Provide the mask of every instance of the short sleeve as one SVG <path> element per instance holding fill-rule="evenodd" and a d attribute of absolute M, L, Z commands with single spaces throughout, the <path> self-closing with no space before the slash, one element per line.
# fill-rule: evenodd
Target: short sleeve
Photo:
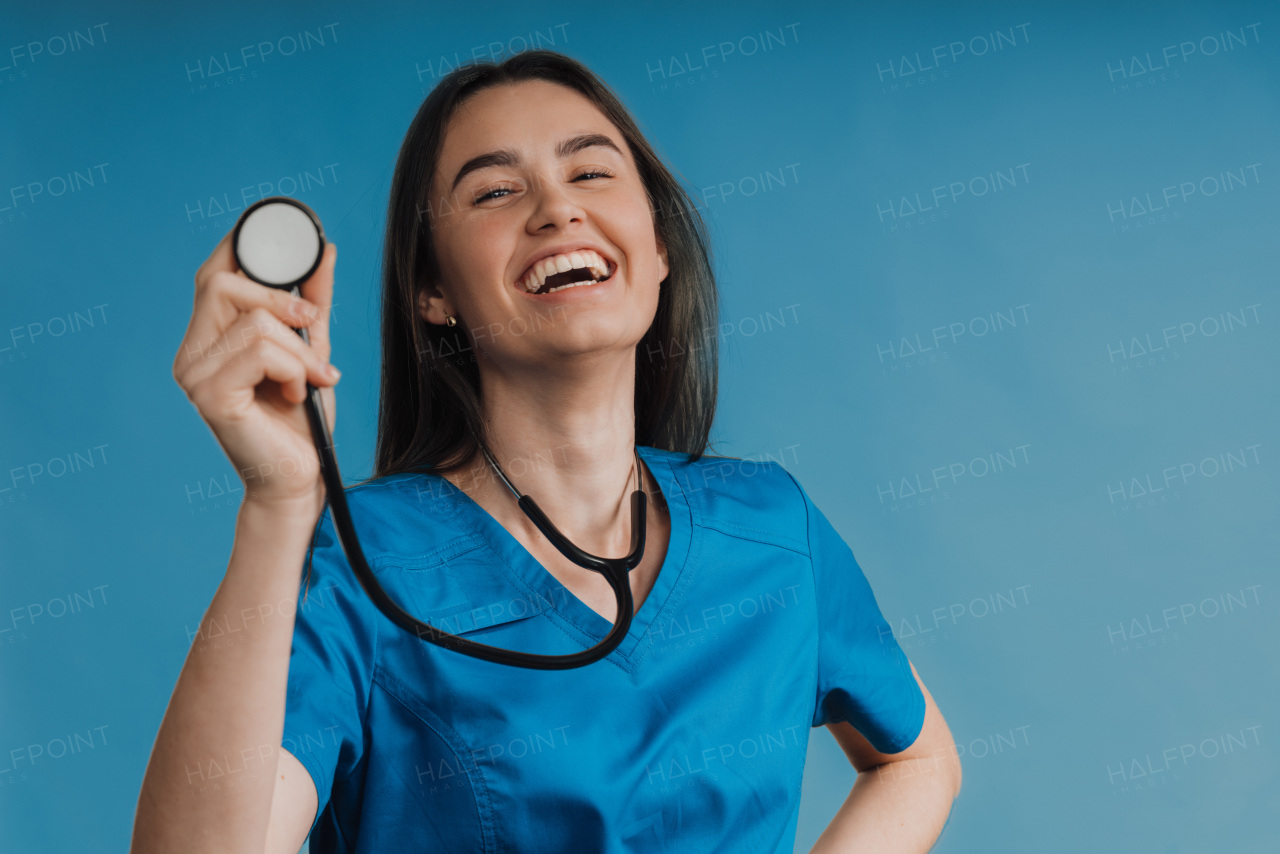
<path fill-rule="evenodd" d="M 808 537 L 817 603 L 818 641 L 817 692 L 814 727 L 847 720 L 881 753 L 892 754 L 906 749 L 916 740 L 924 724 L 925 701 L 907 658 L 882 615 L 871 588 L 851 549 L 801 487 L 807 514 Z"/>
<path fill-rule="evenodd" d="M 348 776 L 364 754 L 363 724 L 368 701 L 376 641 L 376 625 L 368 613 L 372 607 L 350 568 L 336 535 L 327 504 L 314 533 L 309 582 L 305 563 L 299 592 L 289 668 L 282 745 L 304 765 L 315 783 L 318 803 L 312 830 L 330 799 L 334 783 Z"/>

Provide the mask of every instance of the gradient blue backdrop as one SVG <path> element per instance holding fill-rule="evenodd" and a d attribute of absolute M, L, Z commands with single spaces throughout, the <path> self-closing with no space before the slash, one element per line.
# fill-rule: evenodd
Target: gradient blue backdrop
<path fill-rule="evenodd" d="M 946 715 L 962 758 L 965 785 L 936 851 L 1274 852 L 1277 832 L 1277 417 L 1276 233 L 1280 22 L 1275 3 L 1049 4 L 658 3 L 639 6 L 409 3 L 215 4 L 196 7 L 67 2 L 0 9 L 0 769 L 0 851 L 125 851 L 147 756 L 191 637 L 226 567 L 239 497 L 234 470 L 169 373 L 191 309 L 192 275 L 243 207 L 242 194 L 291 193 L 316 208 L 341 252 L 332 335 L 340 383 L 339 460 L 349 482 L 369 476 L 377 422 L 379 250 L 390 172 L 408 122 L 435 79 L 459 60 L 542 43 L 579 57 L 614 86 L 700 202 L 711 228 L 723 297 L 719 452 L 784 462 L 854 548 L 898 637 Z M 855 775 L 826 729 L 813 731 L 796 850 L 807 851 L 846 795 Z"/>

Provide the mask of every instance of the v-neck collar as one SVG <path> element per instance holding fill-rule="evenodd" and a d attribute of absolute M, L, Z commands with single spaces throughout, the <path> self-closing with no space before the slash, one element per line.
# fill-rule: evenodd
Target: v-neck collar
<path fill-rule="evenodd" d="M 486 510 L 445 478 L 433 474 L 441 480 L 445 494 L 451 497 L 458 518 L 484 540 L 501 560 L 503 566 L 522 586 L 534 591 L 561 590 L 564 595 L 548 597 L 552 609 L 586 636 L 585 649 L 606 637 L 613 625 L 565 587 L 504 527 Z M 610 654 L 629 660 L 651 625 L 662 611 L 675 606 L 680 596 L 672 596 L 685 572 L 698 529 L 694 523 L 690 501 L 663 452 L 649 446 L 636 446 L 639 454 L 662 493 L 667 505 L 671 528 L 666 553 L 654 585 L 635 614 L 626 637 Z M 555 508 L 543 507 L 554 523 Z"/>

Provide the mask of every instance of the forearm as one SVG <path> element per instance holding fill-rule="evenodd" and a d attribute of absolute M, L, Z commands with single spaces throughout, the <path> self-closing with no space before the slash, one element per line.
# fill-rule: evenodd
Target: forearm
<path fill-rule="evenodd" d="M 947 821 L 956 791 L 955 779 L 932 759 L 920 758 L 888 763 L 859 774 L 849 795 L 834 818 L 811 850 L 811 854 L 843 854 L 848 851 L 863 854 L 925 854 L 932 848 Z"/>
<path fill-rule="evenodd" d="M 135 853 L 176 851 L 195 852 L 262 850 L 269 818 L 278 746 L 282 735 L 286 689 L 296 602 L 303 564 L 312 529 L 301 513 L 242 504 L 228 570 L 204 616 L 178 679 L 158 733 L 140 793 L 131 851 Z"/>

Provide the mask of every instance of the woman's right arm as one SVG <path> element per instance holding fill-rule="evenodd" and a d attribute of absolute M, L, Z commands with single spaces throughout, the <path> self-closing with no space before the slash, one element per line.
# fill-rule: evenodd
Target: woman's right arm
<path fill-rule="evenodd" d="M 195 311 L 174 364 L 174 375 L 235 466 L 245 486 L 230 562 L 184 663 L 158 733 L 139 796 L 130 852 L 296 852 L 308 833 L 317 805 L 314 787 L 302 766 L 281 747 L 295 609 L 280 604 L 296 602 L 307 549 L 324 503 L 324 487 L 303 406 L 309 382 L 320 389 L 332 430 L 335 378 L 325 373 L 329 355 L 328 322 L 336 247 L 328 245 L 321 265 L 302 289 L 304 301 L 250 281 L 236 270 L 228 233 L 196 275 Z M 303 343 L 292 327 L 308 326 L 312 346 Z M 309 306 L 315 310 L 311 318 L 295 312 Z"/>

